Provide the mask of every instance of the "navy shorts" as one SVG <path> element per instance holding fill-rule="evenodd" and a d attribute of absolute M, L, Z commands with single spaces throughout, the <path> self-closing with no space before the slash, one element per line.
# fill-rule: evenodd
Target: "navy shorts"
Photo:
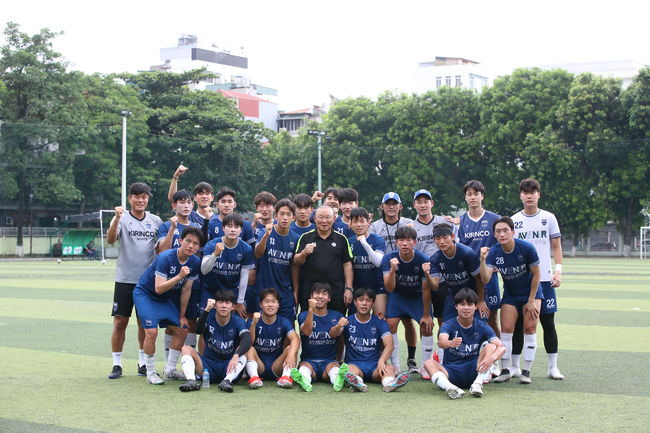
<path fill-rule="evenodd" d="M 158 327 L 176 326 L 180 326 L 179 320 L 180 312 L 171 299 L 161 300 L 154 299 L 141 289 L 136 287 L 133 293 L 133 297 L 141 324 L 144 329 L 149 329 Z"/>
<path fill-rule="evenodd" d="M 333 360 L 300 360 L 303 362 L 309 363 L 313 370 L 314 370 L 315 376 L 317 380 L 323 380 L 326 367 L 331 363 L 336 363 L 338 364 L 336 360 L 332 359 Z"/>
<path fill-rule="evenodd" d="M 498 273 L 493 273 L 493 274 L 488 284 L 486 285 L 484 290 L 485 294 L 485 301 L 489 309 L 493 311 L 499 309 L 501 305 L 501 300 L 499 282 Z"/>
<path fill-rule="evenodd" d="M 543 300 L 541 306 L 540 315 L 549 314 L 557 312 L 557 300 L 555 287 L 552 286 L 550 282 L 541 282 L 540 285 L 542 286 Z"/>
<path fill-rule="evenodd" d="M 421 296 L 411 297 L 407 297 L 394 292 L 393 293 L 389 293 L 386 310 L 386 318 L 401 318 L 407 316 L 418 322 L 421 320 L 423 312 L 423 305 Z"/>
<path fill-rule="evenodd" d="M 445 364 L 443 360 L 443 367 L 447 370 L 449 377 L 449 381 L 460 388 L 469 388 L 477 377 L 478 373 L 476 369 L 477 366 L 475 358 L 467 361 L 457 362 L 450 364 Z"/>
<path fill-rule="evenodd" d="M 210 377 L 210 383 L 219 383 L 224 379 L 227 374 L 227 368 L 230 360 L 212 360 L 201 355 L 200 355 L 204 370 L 207 367 Z"/>
<path fill-rule="evenodd" d="M 278 376 L 274 372 L 272 368 L 273 364 L 277 358 L 271 357 L 267 357 L 259 356 L 264 365 L 264 372 L 260 374 L 260 378 L 267 380 L 277 380 Z"/>
<path fill-rule="evenodd" d="M 448 289 L 446 282 L 440 282 L 438 290 L 431 291 L 432 309 L 432 313 L 433 317 L 439 318 L 443 318 L 444 309 L 444 305 L 445 299 L 447 295 Z"/>
<path fill-rule="evenodd" d="M 508 292 L 504 290 L 504 295 L 502 299 L 502 304 L 507 304 L 515 306 L 518 310 L 522 308 L 528 301 L 528 295 L 515 295 Z M 542 291 L 542 287 L 541 282 L 536 292 L 535 299 L 539 299 L 544 300 L 544 295 Z M 541 303 L 544 304 L 544 302 Z"/>
<path fill-rule="evenodd" d="M 352 361 L 348 362 L 346 361 L 347 364 L 356 366 L 362 373 L 364 380 L 371 380 L 374 373 L 377 367 L 377 361 Z"/>
<path fill-rule="evenodd" d="M 192 289 L 191 292 L 190 298 L 187 305 L 185 315 L 186 319 L 197 319 L 200 315 L 200 306 L 201 290 L 196 290 Z M 179 311 L 180 311 L 180 305 L 181 291 L 175 291 L 172 295 L 172 300 Z"/>

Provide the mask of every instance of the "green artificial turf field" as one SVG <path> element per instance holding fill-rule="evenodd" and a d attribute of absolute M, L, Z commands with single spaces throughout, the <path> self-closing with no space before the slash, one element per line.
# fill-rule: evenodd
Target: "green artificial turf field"
<path fill-rule="evenodd" d="M 560 345 L 559 367 L 567 378 L 558 382 L 546 378 L 546 357 L 539 327 L 539 347 L 530 387 L 515 382 L 485 385 L 483 399 L 469 397 L 452 401 L 427 381 L 416 378 L 398 392 L 383 394 L 379 385 L 371 385 L 368 394 L 346 392 L 334 393 L 329 385 L 317 383 L 310 395 L 298 389 L 284 390 L 267 381 L 263 388 L 254 392 L 238 384 L 233 394 L 220 393 L 216 387 L 187 394 L 179 393 L 176 382 L 157 387 L 146 384 L 144 378 L 136 376 L 137 350 L 135 326 L 129 326 L 123 361 L 125 376 L 118 380 L 106 379 L 111 367 L 110 344 L 114 260 L 103 267 L 99 262 L 69 261 L 26 261 L 0 262 L 0 357 L 3 366 L 0 376 L 0 432 L 237 432 L 260 431 L 270 432 L 439 431 L 533 431 L 537 432 L 648 431 L 650 414 L 650 261 L 635 259 L 565 259 L 563 284 L 559 291 L 559 311 L 556 316 Z M 162 369 L 161 353 L 157 365 Z"/>

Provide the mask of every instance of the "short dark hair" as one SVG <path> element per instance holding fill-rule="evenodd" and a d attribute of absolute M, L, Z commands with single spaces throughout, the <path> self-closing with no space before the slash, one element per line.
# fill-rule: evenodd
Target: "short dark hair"
<path fill-rule="evenodd" d="M 469 304 L 478 304 L 479 300 L 477 293 L 473 290 L 465 287 L 460 289 L 454 297 L 454 305 L 456 305 L 465 302 Z"/>
<path fill-rule="evenodd" d="M 522 180 L 519 184 L 519 191 L 522 192 L 531 193 L 536 191 L 540 193 L 541 189 L 540 183 L 536 180 L 531 178 L 527 178 Z"/>
<path fill-rule="evenodd" d="M 466 194 L 469 189 L 471 189 L 484 195 L 485 195 L 485 188 L 481 181 L 475 180 L 468 180 L 463 188 L 463 193 Z"/>
<path fill-rule="evenodd" d="M 374 301 L 376 298 L 376 294 L 374 290 L 370 288 L 364 287 L 355 290 L 353 296 L 354 300 L 355 300 L 360 297 L 365 295 L 372 299 Z"/>
<path fill-rule="evenodd" d="M 206 182 L 200 182 L 194 187 L 193 192 L 193 194 L 196 195 L 202 193 L 206 193 L 213 194 L 214 192 L 212 185 Z"/>
<path fill-rule="evenodd" d="M 300 193 L 295 196 L 293 201 L 298 208 L 302 208 L 313 207 L 313 203 L 312 198 L 308 195 L 304 193 Z"/>
<path fill-rule="evenodd" d="M 288 207 L 293 215 L 295 216 L 296 210 L 296 205 L 290 200 L 286 198 L 283 198 L 276 203 L 274 209 L 276 214 L 279 212 L 280 208 L 284 207 Z"/>
<path fill-rule="evenodd" d="M 277 201 L 277 198 L 271 193 L 267 191 L 261 191 L 254 197 L 253 202 L 256 207 L 260 204 L 275 205 Z"/>
<path fill-rule="evenodd" d="M 235 298 L 234 293 L 232 290 L 228 290 L 220 289 L 215 292 L 214 297 L 214 298 L 216 302 L 230 302 L 234 304 L 235 302 Z"/>
<path fill-rule="evenodd" d="M 129 195 L 137 195 L 146 194 L 150 196 L 152 195 L 150 187 L 145 183 L 141 182 L 136 182 L 132 184 L 131 184 L 129 188 Z"/>
<path fill-rule="evenodd" d="M 235 201 L 236 199 L 236 194 L 234 190 L 228 187 L 224 187 L 220 188 L 215 197 L 215 200 L 218 201 L 222 198 L 227 195 L 231 195 Z"/>
<path fill-rule="evenodd" d="M 342 188 L 341 190 L 340 188 L 338 195 L 338 199 L 340 203 L 345 202 L 354 202 L 358 203 L 359 199 L 359 197 L 358 193 L 355 189 L 351 188 Z"/>
<path fill-rule="evenodd" d="M 331 296 L 332 291 L 331 290 L 331 286 L 326 282 L 318 282 L 314 283 L 311 289 L 311 294 L 315 293 L 316 292 L 324 292 Z"/>
<path fill-rule="evenodd" d="M 432 231 L 432 235 L 435 239 L 437 237 L 450 236 L 454 234 L 453 229 L 453 227 L 449 224 L 445 223 L 441 223 L 434 226 Z"/>
<path fill-rule="evenodd" d="M 323 193 L 323 197 L 327 197 L 330 193 L 331 194 L 338 200 L 339 200 L 339 192 L 340 192 L 339 188 L 333 187 L 328 187 Z"/>
<path fill-rule="evenodd" d="M 507 216 L 502 216 L 494 221 L 492 228 L 494 233 L 495 229 L 495 228 L 498 223 L 505 223 L 509 226 L 511 230 L 514 230 L 514 223 L 511 217 Z"/>
<path fill-rule="evenodd" d="M 361 207 L 357 207 L 353 209 L 352 209 L 349 217 L 351 221 L 357 218 L 365 218 L 369 220 L 370 219 L 370 215 L 368 211 L 365 208 Z"/>
<path fill-rule="evenodd" d="M 280 302 L 280 297 L 278 291 L 274 288 L 267 288 L 260 291 L 259 296 L 260 302 L 268 296 L 272 296 L 275 297 L 278 302 Z"/>
<path fill-rule="evenodd" d="M 233 212 L 233 213 L 227 215 L 223 217 L 222 224 L 225 227 L 229 225 L 234 225 L 239 227 L 243 227 L 243 220 L 242 216 L 238 214 Z"/>
<path fill-rule="evenodd" d="M 192 194 L 188 191 L 184 189 L 177 191 L 173 194 L 172 203 L 176 203 L 179 201 L 184 200 L 188 200 L 192 202 L 193 198 Z"/>
<path fill-rule="evenodd" d="M 199 240 L 199 244 L 203 244 L 203 234 L 202 232 L 199 228 L 195 227 L 189 226 L 184 228 L 181 234 L 181 239 L 183 239 L 189 235 L 191 235 L 195 236 Z"/>
<path fill-rule="evenodd" d="M 396 240 L 403 239 L 410 239 L 417 240 L 417 234 L 416 230 L 412 227 L 408 226 L 402 226 L 397 229 L 395 233 L 395 238 Z"/>

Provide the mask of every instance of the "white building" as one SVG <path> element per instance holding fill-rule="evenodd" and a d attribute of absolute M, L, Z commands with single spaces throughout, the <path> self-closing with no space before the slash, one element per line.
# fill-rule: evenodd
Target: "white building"
<path fill-rule="evenodd" d="M 545 70 L 562 69 L 574 74 L 578 74 L 588 72 L 607 78 L 616 78 L 621 79 L 623 88 L 627 88 L 638 73 L 645 65 L 641 63 L 630 60 L 622 60 L 620 61 L 603 61 L 559 64 L 538 66 L 541 69 Z"/>
<path fill-rule="evenodd" d="M 434 61 L 420 62 L 414 73 L 414 91 L 417 93 L 423 93 L 427 91 L 434 90 L 444 86 L 471 89 L 481 93 L 483 87 L 491 85 L 494 77 L 492 73 L 481 66 L 478 62 L 458 57 L 442 57 L 436 56 Z"/>

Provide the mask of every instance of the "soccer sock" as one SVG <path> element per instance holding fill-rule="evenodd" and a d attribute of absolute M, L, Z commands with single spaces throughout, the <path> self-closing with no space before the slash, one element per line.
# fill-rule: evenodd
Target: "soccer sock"
<path fill-rule="evenodd" d="M 282 376 L 290 377 L 291 372 L 291 368 L 285 366 L 282 371 Z"/>
<path fill-rule="evenodd" d="M 490 381 L 492 377 L 490 369 L 489 369 L 484 373 L 478 373 L 476 379 L 475 377 L 474 383 L 478 383 L 482 385 L 485 381 L 486 382 Z"/>
<path fill-rule="evenodd" d="M 307 383 L 311 383 L 312 379 L 311 375 L 311 371 L 308 367 L 304 366 L 303 366 L 299 368 L 299 371 L 302 375 Z"/>
<path fill-rule="evenodd" d="M 509 369 L 511 365 L 510 360 L 512 353 L 512 342 L 513 334 L 511 333 L 501 332 L 501 340 L 504 345 L 506 350 L 501 359 L 502 365 L 502 369 Z"/>
<path fill-rule="evenodd" d="M 416 350 L 416 346 L 408 346 L 407 344 L 408 359 L 413 359 L 415 358 Z"/>
<path fill-rule="evenodd" d="M 139 359 L 138 366 L 142 366 L 145 365 L 145 354 L 143 349 L 139 349 Z"/>
<path fill-rule="evenodd" d="M 536 334 L 524 334 L 524 352 L 523 350 L 524 357 L 524 369 L 530 371 L 532 365 L 535 358 L 537 346 L 536 348 L 537 343 Z"/>
<path fill-rule="evenodd" d="M 188 345 L 192 347 L 194 347 L 196 346 L 197 338 L 197 334 L 190 332 L 189 332 L 186 337 L 184 344 L 184 345 Z"/>
<path fill-rule="evenodd" d="M 386 386 L 391 384 L 395 379 L 395 377 L 393 376 L 386 376 L 381 380 L 382 386 Z"/>
<path fill-rule="evenodd" d="M 171 335 L 165 334 L 164 337 L 164 347 L 165 359 L 167 362 L 169 354 L 169 350 L 173 336 Z"/>
<path fill-rule="evenodd" d="M 558 354 L 556 353 L 548 353 L 548 369 L 557 368 L 557 358 Z"/>
<path fill-rule="evenodd" d="M 432 375 L 431 380 L 433 384 L 437 386 L 443 390 L 446 391 L 453 386 L 446 376 L 440 371 L 438 371 Z"/>
<path fill-rule="evenodd" d="M 187 380 L 196 380 L 195 369 L 195 363 L 191 355 L 183 355 L 180 361 L 182 370 Z"/>
<path fill-rule="evenodd" d="M 520 359 L 521 355 L 519 354 L 512 354 L 511 359 L 511 366 L 513 370 L 521 368 L 520 367 Z"/>
<path fill-rule="evenodd" d="M 122 356 L 122 352 L 112 352 L 113 364 L 115 366 L 122 366 L 122 362 L 121 360 Z"/>
<path fill-rule="evenodd" d="M 147 375 L 149 375 L 155 373 L 155 354 L 153 354 L 149 355 L 145 354 L 145 363 L 147 371 Z"/>
<path fill-rule="evenodd" d="M 399 370 L 399 338 L 397 334 L 395 333 L 396 334 L 391 334 L 393 340 L 394 346 L 394 348 L 390 356 L 391 362 L 391 363 L 395 368 Z"/>
<path fill-rule="evenodd" d="M 181 353 L 179 350 L 171 349 L 169 349 L 169 353 L 165 370 L 166 373 L 175 369 L 176 365 Z"/>
<path fill-rule="evenodd" d="M 542 327 L 544 334 L 543 338 L 544 340 L 544 345 L 547 353 L 558 353 L 558 338 L 556 329 L 554 321 L 554 313 L 550 313 L 548 314 L 540 315 L 540 323 Z"/>
<path fill-rule="evenodd" d="M 236 365 L 234 370 L 230 373 L 226 375 L 225 380 L 234 381 L 239 375 L 245 367 L 247 363 L 247 359 L 245 355 L 241 355 L 239 358 L 238 362 Z"/>
<path fill-rule="evenodd" d="M 423 367 L 425 361 L 426 361 L 432 357 L 433 348 L 434 344 L 434 340 L 433 336 L 425 336 L 421 338 L 422 352 L 422 365 Z"/>
<path fill-rule="evenodd" d="M 338 375 L 340 368 L 338 367 L 335 367 L 331 368 L 328 374 L 330 381 L 331 384 L 334 384 L 338 376 Z"/>
<path fill-rule="evenodd" d="M 259 376 L 258 371 L 258 365 L 256 361 L 252 360 L 248 360 L 245 367 L 246 369 L 247 375 L 251 378 L 257 377 Z"/>

